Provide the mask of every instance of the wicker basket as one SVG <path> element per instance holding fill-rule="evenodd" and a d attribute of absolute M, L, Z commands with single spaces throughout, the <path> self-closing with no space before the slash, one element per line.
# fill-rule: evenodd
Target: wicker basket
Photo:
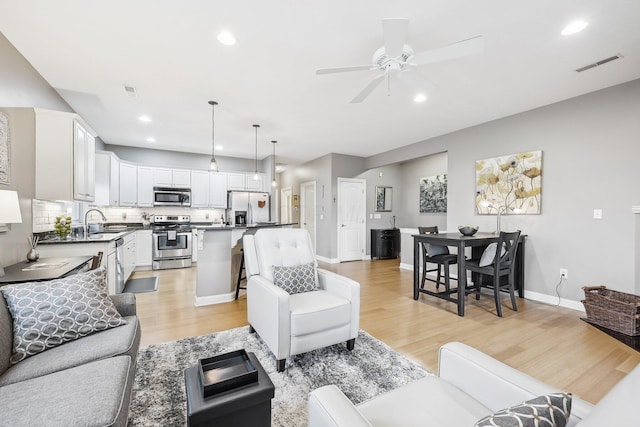
<path fill-rule="evenodd" d="M 593 286 L 591 287 L 583 287 L 585 294 L 585 298 L 582 302 L 585 307 L 587 316 L 587 320 L 604 327 L 627 335 L 634 336 L 640 335 L 640 296 L 607 289 L 605 286 Z"/>

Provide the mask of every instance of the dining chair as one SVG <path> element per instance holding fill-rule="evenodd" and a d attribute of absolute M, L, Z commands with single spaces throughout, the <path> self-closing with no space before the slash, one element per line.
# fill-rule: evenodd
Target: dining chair
<path fill-rule="evenodd" d="M 521 230 L 513 232 L 500 232 L 498 241 L 488 246 L 483 253 L 480 259 L 468 260 L 465 265 L 465 269 L 479 274 L 474 280 L 476 300 L 480 299 L 481 288 L 484 286 L 493 288 L 497 313 L 498 317 L 502 317 L 502 311 L 500 299 L 500 292 L 502 288 L 507 287 L 510 294 L 512 309 L 517 312 L 517 304 L 515 296 L 515 276 L 516 254 Z M 484 275 L 493 276 L 492 284 L 483 284 Z M 507 275 L 507 283 L 501 283 L 501 278 Z"/>
<path fill-rule="evenodd" d="M 444 273 L 444 280 L 445 292 L 450 293 L 450 277 L 449 266 L 453 264 L 457 264 L 457 255 L 450 254 L 447 246 L 426 244 L 422 244 L 423 264 L 423 268 L 421 284 L 421 288 L 424 289 L 425 281 L 428 280 L 436 283 L 436 288 L 438 290 Z M 418 227 L 419 234 L 438 234 L 438 226 L 431 226 L 429 227 Z M 435 280 L 427 277 L 427 273 L 437 271 L 437 277 Z M 436 264 L 436 268 L 428 269 L 427 263 Z"/>

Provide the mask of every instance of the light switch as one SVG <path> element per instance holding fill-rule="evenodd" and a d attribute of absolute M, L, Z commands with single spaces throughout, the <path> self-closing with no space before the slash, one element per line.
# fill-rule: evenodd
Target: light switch
<path fill-rule="evenodd" d="M 373 219 L 373 214 L 370 214 L 370 219 Z"/>
<path fill-rule="evenodd" d="M 603 217 L 603 213 L 602 209 L 594 209 L 593 214 L 593 219 L 602 219 Z"/>
<path fill-rule="evenodd" d="M 320 220 L 323 220 L 324 219 L 324 215 L 322 214 L 320 214 Z"/>

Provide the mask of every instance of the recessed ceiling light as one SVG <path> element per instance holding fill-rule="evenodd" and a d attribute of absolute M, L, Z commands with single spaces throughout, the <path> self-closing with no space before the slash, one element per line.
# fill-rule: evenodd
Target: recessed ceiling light
<path fill-rule="evenodd" d="M 419 103 L 425 102 L 427 98 L 425 94 L 419 93 L 421 94 L 418 94 L 413 98 L 414 102 Z"/>
<path fill-rule="evenodd" d="M 146 140 L 147 142 L 152 143 L 156 142 L 156 139 L 153 137 L 150 137 L 146 138 Z"/>
<path fill-rule="evenodd" d="M 567 25 L 561 32 L 562 35 L 571 35 L 579 32 L 586 28 L 588 24 L 588 22 L 579 20 L 578 21 L 574 21 Z"/>
<path fill-rule="evenodd" d="M 229 46 L 235 45 L 236 41 L 235 37 L 229 32 L 227 31 L 223 31 L 218 34 L 217 39 L 221 44 Z"/>
<path fill-rule="evenodd" d="M 139 117 L 139 120 L 142 122 L 148 123 L 152 121 L 153 120 L 149 117 L 145 115 L 143 115 Z"/>

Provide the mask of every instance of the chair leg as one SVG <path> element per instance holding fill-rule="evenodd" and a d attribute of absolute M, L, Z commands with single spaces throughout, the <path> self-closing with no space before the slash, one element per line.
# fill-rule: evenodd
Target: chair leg
<path fill-rule="evenodd" d="M 476 300 L 480 300 L 481 292 L 481 286 L 483 279 L 483 275 L 481 274 L 479 274 L 477 280 L 475 284 L 476 291 L 475 294 Z"/>
<path fill-rule="evenodd" d="M 441 280 L 441 276 L 442 264 L 438 264 L 437 278 L 436 281 L 436 289 L 439 289 L 440 284 Z"/>
<path fill-rule="evenodd" d="M 444 268 L 445 282 L 445 290 L 448 294 L 450 291 L 450 272 L 449 263 L 447 262 L 445 262 L 442 267 Z"/>
<path fill-rule="evenodd" d="M 253 333 L 252 334 L 256 332 L 255 328 L 251 325 L 249 325 L 249 333 Z"/>
<path fill-rule="evenodd" d="M 346 342 L 347 348 L 350 352 L 351 351 L 354 349 L 355 343 L 355 338 L 354 338 L 352 339 L 351 339 Z"/>
<path fill-rule="evenodd" d="M 423 289 L 424 289 L 426 278 L 426 274 L 427 274 L 426 270 L 427 270 L 426 266 L 426 262 L 425 261 L 423 268 L 422 274 L 422 278 L 420 288 Z"/>
<path fill-rule="evenodd" d="M 285 370 L 286 358 L 285 359 L 281 359 L 277 360 L 277 372 L 282 372 Z"/>
<path fill-rule="evenodd" d="M 246 289 L 246 287 L 241 287 L 241 284 L 242 280 L 246 280 L 246 277 L 241 276 L 244 269 L 244 256 L 245 255 L 241 254 L 241 261 L 239 269 L 236 288 L 235 299 L 236 301 L 239 297 L 239 293 L 240 289 Z"/>
<path fill-rule="evenodd" d="M 513 275 L 510 274 L 508 277 L 509 283 L 509 289 L 512 307 L 513 311 L 518 311 L 516 299 L 515 294 L 514 284 L 514 280 Z"/>
<path fill-rule="evenodd" d="M 500 276 L 495 274 L 493 282 L 495 303 L 496 305 L 497 314 L 499 317 L 503 317 L 502 312 L 502 310 L 500 300 L 500 286 L 499 284 L 500 280 Z"/>

